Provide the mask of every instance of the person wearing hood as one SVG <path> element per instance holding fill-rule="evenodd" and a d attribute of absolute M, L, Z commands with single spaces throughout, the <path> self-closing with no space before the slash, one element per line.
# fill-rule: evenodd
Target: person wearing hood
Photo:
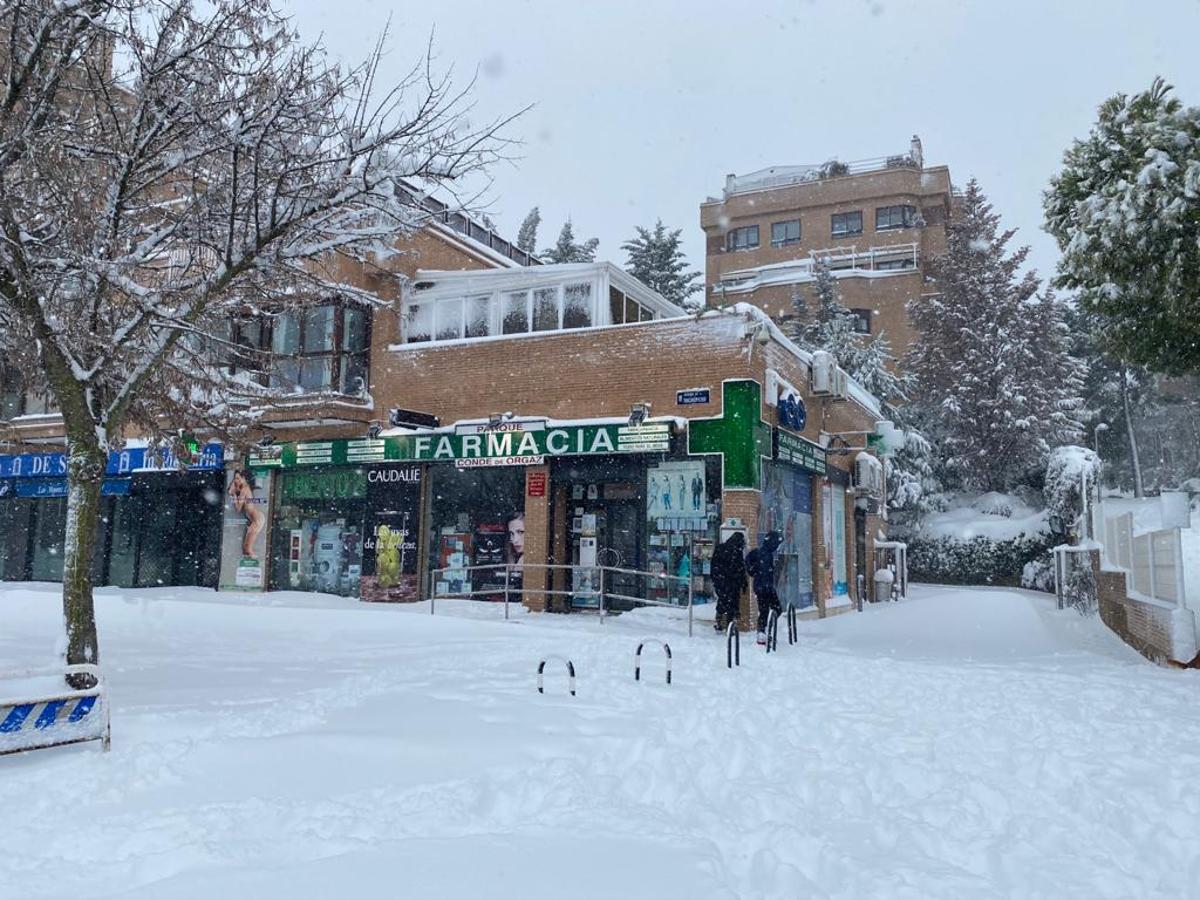
<path fill-rule="evenodd" d="M 717 616 L 715 629 L 722 632 L 738 615 L 739 598 L 746 587 L 747 575 L 744 557 L 745 537 L 741 532 L 735 532 L 715 548 L 711 563 L 711 573 L 717 598 Z"/>
<path fill-rule="evenodd" d="M 746 567 L 753 580 L 753 588 L 758 606 L 757 643 L 766 644 L 766 631 L 770 612 L 773 608 L 778 615 L 782 610 L 775 584 L 776 576 L 775 562 L 776 558 L 776 551 L 782 541 L 782 535 L 777 531 L 770 531 L 763 539 L 759 547 L 753 550 L 746 558 Z"/>

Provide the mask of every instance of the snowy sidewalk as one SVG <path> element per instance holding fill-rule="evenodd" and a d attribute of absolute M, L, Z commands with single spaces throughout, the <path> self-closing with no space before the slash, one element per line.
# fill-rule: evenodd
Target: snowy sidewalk
<path fill-rule="evenodd" d="M 505 624 L 499 607 L 454 608 L 372 606 L 336 598 L 281 594 L 253 599 L 176 589 L 100 592 L 100 627 L 114 705 L 112 753 L 76 748 L 0 759 L 8 809 L 0 824 L 0 885 L 18 897 L 240 898 L 374 895 L 419 898 L 741 898 L 1186 897 L 1200 882 L 1200 719 L 1196 714 L 1197 673 L 1155 669 L 1090 620 L 1054 610 L 1052 597 L 1014 590 L 916 587 L 911 600 L 801 625 L 801 644 L 768 656 L 744 644 L 741 670 L 725 670 L 723 640 L 704 628 L 688 641 L 682 623 L 653 610 L 598 623 L 594 617 L 520 615 Z M 61 614 L 51 585 L 0 585 L 0 669 L 38 667 L 51 661 Z M 661 660 L 646 651 L 642 684 L 632 679 L 633 649 L 644 636 L 666 637 L 675 653 L 674 686 L 661 684 Z M 536 662 L 550 652 L 570 656 L 579 671 L 579 698 L 566 697 L 564 673 L 548 667 L 546 697 L 533 690 Z"/>

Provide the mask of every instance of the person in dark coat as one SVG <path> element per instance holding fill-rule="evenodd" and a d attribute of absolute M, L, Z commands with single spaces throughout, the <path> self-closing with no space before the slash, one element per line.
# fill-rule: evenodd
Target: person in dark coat
<path fill-rule="evenodd" d="M 766 643 L 766 632 L 770 611 L 775 610 L 777 614 L 782 612 L 781 605 L 775 585 L 776 575 L 775 563 L 776 559 L 776 551 L 782 541 L 782 535 L 777 531 L 771 531 L 763 539 L 759 547 L 752 551 L 746 559 L 746 567 L 753 580 L 753 587 L 759 610 L 757 627 L 759 644 Z"/>
<path fill-rule="evenodd" d="M 737 618 L 739 597 L 746 587 L 747 575 L 744 558 L 745 538 L 741 532 L 734 532 L 731 536 L 715 548 L 711 564 L 711 572 L 714 588 L 717 595 L 717 615 L 715 630 L 722 631 Z"/>

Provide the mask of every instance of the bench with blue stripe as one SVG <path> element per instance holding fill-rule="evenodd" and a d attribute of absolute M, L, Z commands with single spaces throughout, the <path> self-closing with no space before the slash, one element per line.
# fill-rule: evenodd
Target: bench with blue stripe
<path fill-rule="evenodd" d="M 0 699 L 6 695 L 5 682 L 16 678 L 25 679 L 51 678 L 61 685 L 65 674 L 90 676 L 94 686 L 77 690 L 66 687 L 31 696 L 0 700 L 0 755 L 91 741 L 100 741 L 105 752 L 110 749 L 110 715 L 107 693 L 99 668 L 93 665 L 77 665 L 51 671 L 32 671 L 8 674 L 0 678 Z"/>

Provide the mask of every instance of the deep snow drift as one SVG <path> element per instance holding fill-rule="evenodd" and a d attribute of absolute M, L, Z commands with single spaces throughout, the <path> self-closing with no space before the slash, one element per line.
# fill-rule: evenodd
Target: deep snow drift
<path fill-rule="evenodd" d="M 801 625 L 800 644 L 770 656 L 744 645 L 741 670 L 726 671 L 722 641 L 704 626 L 688 641 L 680 621 L 649 611 L 598 623 L 594 617 L 520 615 L 505 624 L 494 606 L 375 606 L 329 597 L 289 594 L 253 598 L 194 590 L 101 591 L 98 614 L 113 699 L 113 752 L 92 745 L 0 758 L 6 808 L 0 823 L 0 894 L 6 897 L 255 898 L 742 898 L 1185 897 L 1200 885 L 1200 676 L 1149 666 L 1094 621 L 1054 611 L 1052 597 L 1014 590 L 917 587 L 911 600 Z M 7 669 L 46 665 L 52 658 L 60 616 L 53 585 L 0 586 L 0 660 Z M 675 653 L 674 685 L 663 684 L 661 659 L 646 649 L 642 684 L 633 681 L 633 649 L 643 636 L 667 637 Z M 548 652 L 570 656 L 579 670 L 578 698 L 566 696 L 565 673 L 548 667 L 545 697 L 534 691 L 535 664 Z"/>

